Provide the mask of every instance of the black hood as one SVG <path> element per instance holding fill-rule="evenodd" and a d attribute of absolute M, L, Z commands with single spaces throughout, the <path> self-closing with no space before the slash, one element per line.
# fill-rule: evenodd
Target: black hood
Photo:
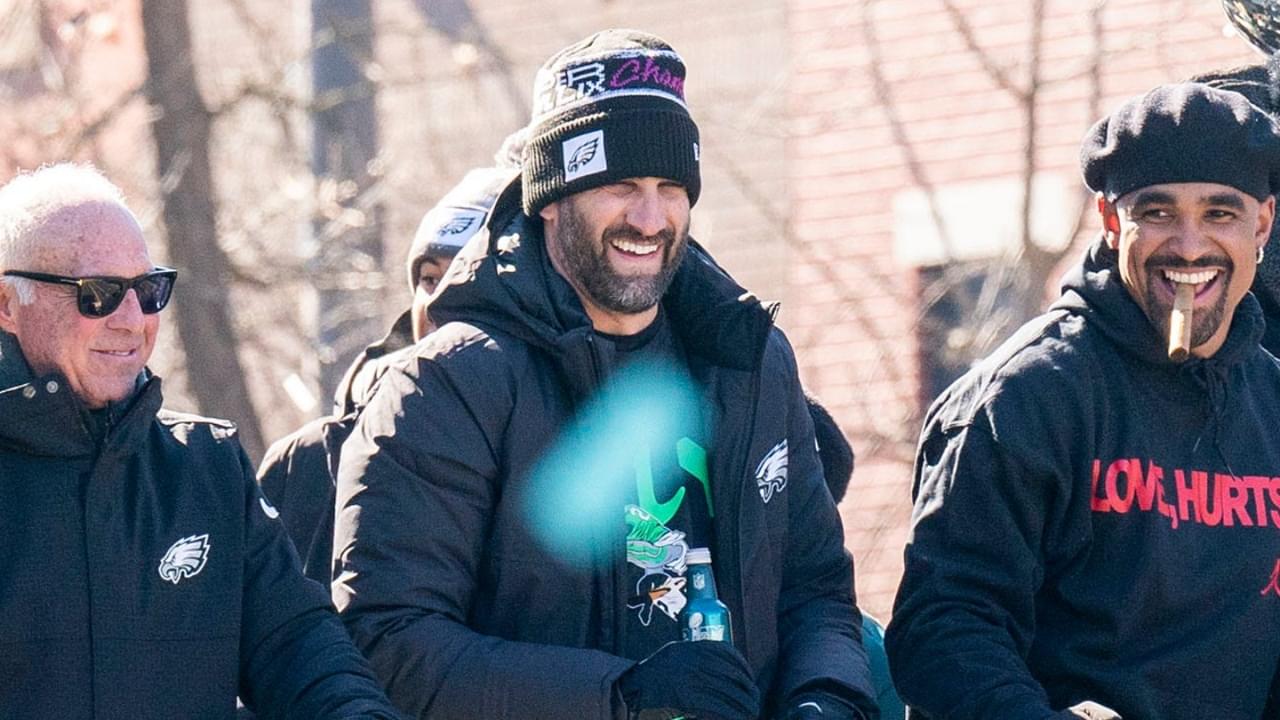
<path fill-rule="evenodd" d="M 1153 365 L 1170 366 L 1179 364 L 1167 358 L 1167 338 L 1162 337 L 1122 283 L 1118 267 L 1118 254 L 1107 246 L 1100 236 L 1088 249 L 1083 262 L 1070 270 L 1062 280 L 1062 295 L 1052 307 L 1084 315 L 1119 347 Z M 1180 364 L 1188 368 L 1203 364 L 1227 366 L 1240 362 L 1259 345 L 1264 329 L 1264 319 L 1260 305 L 1252 293 L 1247 293 L 1236 308 L 1227 337 L 1219 351 L 1209 358 L 1192 358 Z"/>
<path fill-rule="evenodd" d="M 586 336 L 594 334 L 591 323 L 572 286 L 553 268 L 545 248 L 541 220 L 519 212 L 519 180 L 500 195 L 486 232 L 477 233 L 453 262 L 428 312 L 439 327 L 456 320 L 495 329 L 562 357 L 567 348 L 579 346 Z M 663 299 L 663 309 L 688 353 L 714 365 L 744 370 L 757 368 L 776 311 L 737 284 L 698 243 L 690 239 L 688 251 Z"/>
<path fill-rule="evenodd" d="M 411 309 L 406 309 L 399 315 L 383 338 L 367 347 L 353 360 L 334 392 L 334 414 L 341 416 L 355 411 L 368 403 L 376 383 L 382 372 L 384 359 L 390 355 L 414 344 Z"/>

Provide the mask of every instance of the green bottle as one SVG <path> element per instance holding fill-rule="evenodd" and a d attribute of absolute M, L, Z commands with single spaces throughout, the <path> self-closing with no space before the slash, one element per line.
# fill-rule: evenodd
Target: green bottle
<path fill-rule="evenodd" d="M 682 636 L 685 641 L 710 640 L 732 642 L 731 618 L 729 610 L 725 604 L 718 601 L 709 548 L 692 548 L 687 553 L 689 600 L 684 610 Z"/>

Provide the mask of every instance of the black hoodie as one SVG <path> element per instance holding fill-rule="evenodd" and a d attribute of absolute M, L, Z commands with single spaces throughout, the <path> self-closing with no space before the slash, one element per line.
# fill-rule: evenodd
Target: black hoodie
<path fill-rule="evenodd" d="M 618 709 L 612 684 L 636 660 L 620 656 L 620 631 L 628 589 L 623 563 L 627 526 L 619 521 L 597 530 L 588 562 L 568 563 L 532 537 L 528 507 L 549 502 L 529 480 L 536 466 L 587 401 L 606 385 L 613 343 L 595 333 L 572 288 L 553 269 L 543 248 L 540 225 L 502 208 L 512 204 L 509 196 L 494 212 L 496 233 L 477 235 L 454 263 L 430 311 L 439 328 L 387 371 L 343 450 L 338 482 L 334 598 L 353 636 L 385 683 L 394 702 L 414 716 L 436 718 L 610 718 Z M 852 592 L 852 569 L 833 502 L 823 482 L 792 352 L 762 303 L 736 285 L 700 248 L 692 245 L 663 301 L 664 312 L 686 353 L 712 427 L 710 474 L 716 510 L 713 555 L 721 598 L 733 611 L 734 637 L 773 709 L 805 687 L 821 686 L 874 714 Z M 791 449 L 786 487 L 766 494 L 756 468 L 784 440 Z"/>
<path fill-rule="evenodd" d="M 1225 345 L 1212 357 L 1175 364 L 1166 357 L 1165 343 L 1119 280 L 1115 253 L 1098 241 L 1081 267 L 1068 275 L 1060 300 L 947 390 L 928 412 L 916 462 L 913 522 L 904 575 L 886 642 L 896 685 L 907 703 L 940 720 L 1070 717 L 1061 710 L 1088 699 L 1113 708 L 1127 720 L 1257 720 L 1262 717 L 1280 654 L 1280 530 L 1280 366 L 1258 346 L 1264 324 L 1257 301 L 1248 294 L 1237 308 Z"/>

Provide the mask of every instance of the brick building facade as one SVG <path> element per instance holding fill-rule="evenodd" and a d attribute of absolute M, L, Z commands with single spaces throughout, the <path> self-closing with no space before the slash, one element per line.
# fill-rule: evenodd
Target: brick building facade
<path fill-rule="evenodd" d="M 1216 3 L 1126 0 L 1082 4 L 1052 0 L 920 0 L 916 2 L 789 0 L 788 22 L 791 66 L 788 145 L 790 220 L 804 253 L 793 254 L 789 268 L 791 302 L 782 320 L 797 346 L 806 384 L 833 407 L 859 454 L 858 470 L 843 508 L 847 545 L 857 558 L 860 604 L 878 615 L 887 616 L 901 570 L 901 550 L 907 538 L 911 445 L 931 393 L 923 391 L 920 343 L 939 341 L 919 334 L 923 283 L 930 266 L 946 265 L 945 254 L 904 262 L 918 239 L 894 229 L 910 224 L 909 200 L 923 189 L 961 200 L 942 209 L 956 244 L 985 244 L 1006 225 L 1008 211 L 1017 206 L 1026 164 L 1027 80 L 1034 48 L 1039 47 L 1039 82 L 1035 100 L 1037 203 L 1032 222 L 1050 243 L 1091 236 L 1096 230 L 1078 177 L 1078 144 L 1089 124 L 1127 96 L 1213 68 L 1259 61 L 1248 43 L 1226 31 L 1226 18 Z M 1042 5 L 1041 40 L 1032 42 L 1032 11 Z M 1078 238 L 1067 237 L 1080 219 Z"/>

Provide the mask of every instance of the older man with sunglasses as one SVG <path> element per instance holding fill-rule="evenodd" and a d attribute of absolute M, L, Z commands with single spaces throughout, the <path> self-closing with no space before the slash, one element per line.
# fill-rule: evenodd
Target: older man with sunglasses
<path fill-rule="evenodd" d="M 177 272 L 152 265 L 140 227 L 115 186 L 91 168 L 61 164 L 20 176 L 0 189 L 0 546 L 0 717 L 83 718 L 233 718 L 237 694 L 261 718 L 398 718 L 334 615 L 323 588 L 304 578 L 277 514 L 259 492 L 232 424 L 162 410 L 160 380 L 145 369 Z"/>

